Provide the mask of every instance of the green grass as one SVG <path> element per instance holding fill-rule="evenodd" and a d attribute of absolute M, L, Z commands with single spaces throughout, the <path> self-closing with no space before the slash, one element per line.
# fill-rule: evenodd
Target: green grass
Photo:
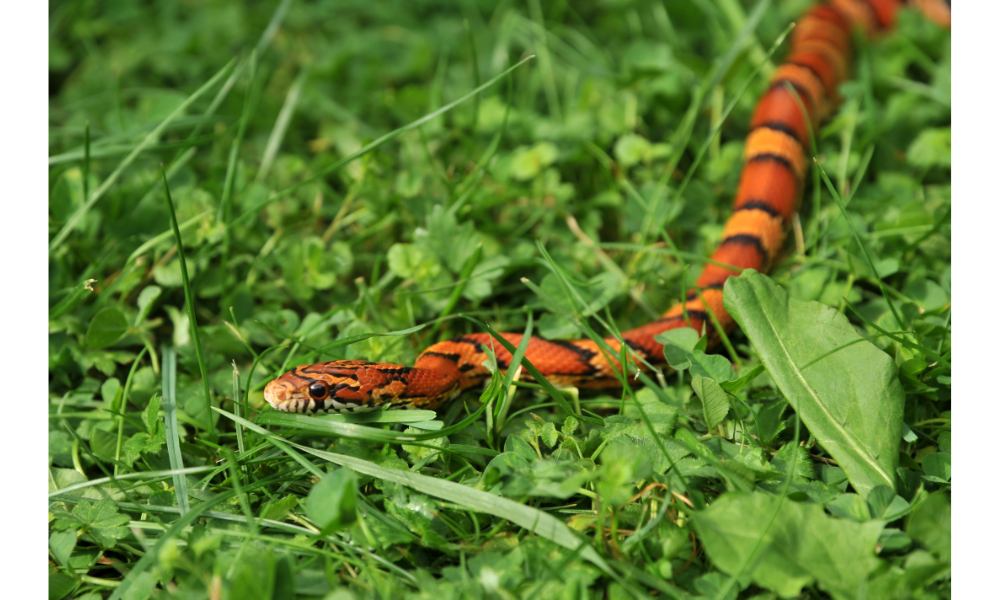
<path fill-rule="evenodd" d="M 836 574 L 852 572 L 869 597 L 950 598 L 950 115 L 950 34 L 907 12 L 893 34 L 862 46 L 840 111 L 814 134 L 817 163 L 804 195 L 801 224 L 771 277 L 792 299 L 828 304 L 849 319 L 842 349 L 823 348 L 824 328 L 799 344 L 817 353 L 781 361 L 779 343 L 731 333 L 721 356 L 705 355 L 687 333 L 671 338 L 667 358 L 680 369 L 630 376 L 622 393 L 587 394 L 519 380 L 512 371 L 437 411 L 315 418 L 276 414 L 262 401 L 265 382 L 299 363 L 354 357 L 409 365 L 427 344 L 472 331 L 529 331 L 546 337 L 603 337 L 647 322 L 680 298 L 716 244 L 737 184 L 746 123 L 771 71 L 787 50 L 779 39 L 808 2 L 705 2 L 488 3 L 471 0 L 443 8 L 435 3 L 62 3 L 50 8 L 49 361 L 50 597 L 113 598 L 669 597 L 690 598 L 850 597 Z M 873 345 L 884 350 L 901 387 L 873 387 L 847 457 L 835 448 L 841 426 L 821 415 L 846 407 L 835 382 L 878 379 L 873 360 L 850 362 Z M 862 457 L 883 442 L 878 474 L 895 468 L 895 485 L 875 485 Z M 786 373 L 807 378 L 815 394 L 804 401 Z M 899 412 L 868 414 L 884 401 Z M 744 319 L 775 318 L 750 307 Z"/>

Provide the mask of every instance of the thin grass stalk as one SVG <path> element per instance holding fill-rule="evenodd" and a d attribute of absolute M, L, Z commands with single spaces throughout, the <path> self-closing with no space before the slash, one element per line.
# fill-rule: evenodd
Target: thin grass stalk
<path fill-rule="evenodd" d="M 208 380 L 207 368 L 203 351 L 200 340 L 200 334 L 195 311 L 194 296 L 189 279 L 184 249 L 174 207 L 167 180 L 166 173 L 161 164 L 161 172 L 168 210 L 178 250 L 178 258 L 180 262 L 183 286 L 188 310 L 191 332 L 195 347 L 204 390 L 206 415 L 207 419 L 206 429 L 211 440 L 215 438 L 214 426 L 211 409 L 211 398 Z"/>
<path fill-rule="evenodd" d="M 163 407 L 165 415 L 165 431 L 166 443 L 171 470 L 175 472 L 173 479 L 175 496 L 182 516 L 188 512 L 189 506 L 186 476 L 182 473 L 184 469 L 183 457 L 180 450 L 179 429 L 177 418 L 176 375 L 176 350 L 173 346 L 163 345 L 161 349 L 162 361 L 162 391 Z"/>
<path fill-rule="evenodd" d="M 120 458 L 123 441 L 124 419 L 125 411 L 131 386 L 137 367 L 147 350 L 143 348 L 132 364 L 123 389 L 121 399 L 117 406 L 113 408 L 118 414 L 118 426 L 115 457 L 114 473 L 117 477 L 119 473 Z"/>

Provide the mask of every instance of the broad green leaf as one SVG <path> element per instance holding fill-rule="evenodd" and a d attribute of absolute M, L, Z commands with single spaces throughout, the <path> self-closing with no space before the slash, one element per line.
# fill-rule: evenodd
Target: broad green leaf
<path fill-rule="evenodd" d="M 329 473 L 313 486 L 306 500 L 306 512 L 315 525 L 326 533 L 338 530 L 353 523 L 357 518 L 357 484 L 353 471 L 341 468 Z"/>
<path fill-rule="evenodd" d="M 916 540 L 941 560 L 950 561 L 951 555 L 951 504 L 945 492 L 940 491 L 929 495 L 915 507 L 909 520 L 906 532 L 912 538 Z"/>
<path fill-rule="evenodd" d="M 925 475 L 925 479 L 938 483 L 948 483 L 951 478 L 951 454 L 942 452 L 927 455 L 924 459 L 922 464 Z"/>
<path fill-rule="evenodd" d="M 804 586 L 814 583 L 837 599 L 855 599 L 864 588 L 867 578 L 879 566 L 874 550 L 883 526 L 881 522 L 858 523 L 828 517 L 819 505 L 800 503 L 767 494 L 730 492 L 722 496 L 706 509 L 691 514 L 692 521 L 709 557 L 718 568 L 730 575 L 738 574 L 783 597 L 797 596 Z"/>
<path fill-rule="evenodd" d="M 725 308 L 732 314 L 750 340 L 772 378 L 814 436 L 844 470 L 855 489 L 865 497 L 874 486 L 883 485 L 895 490 L 895 472 L 901 435 L 904 396 L 892 358 L 859 336 L 843 314 L 818 302 L 803 302 L 791 298 L 767 277 L 752 270 L 747 270 L 727 281 L 724 293 Z"/>
<path fill-rule="evenodd" d="M 268 502 L 262 505 L 259 515 L 261 519 L 268 519 L 278 521 L 283 521 L 299 503 L 297 495 L 289 495 L 279 500 Z"/>
<path fill-rule="evenodd" d="M 691 367 L 690 356 L 699 340 L 699 333 L 690 327 L 669 330 L 653 337 L 654 339 L 664 345 L 664 356 L 670 366 L 678 371 Z"/>
<path fill-rule="evenodd" d="M 650 153 L 651 147 L 651 143 L 643 137 L 629 133 L 619 138 L 616 142 L 614 148 L 614 154 L 616 159 L 623 167 L 627 168 L 640 162 L 644 162 Z"/>
<path fill-rule="evenodd" d="M 894 491 L 886 486 L 877 486 L 870 491 L 867 500 L 868 507 L 872 518 L 890 522 L 895 520 L 909 513 L 911 508 L 908 502 L 903 498 L 895 494 Z"/>
<path fill-rule="evenodd" d="M 117 436 L 112 433 L 98 429 L 94 429 L 91 433 L 90 442 L 90 447 L 93 453 L 99 456 L 106 457 L 114 457 L 117 443 Z"/>
<path fill-rule="evenodd" d="M 64 573 L 50 573 L 48 576 L 48 596 L 49 600 L 59 600 L 65 597 L 76 588 L 77 582 L 74 578 Z"/>
<path fill-rule="evenodd" d="M 698 375 L 694 375 L 691 385 L 698 397 L 702 400 L 704 417 L 707 428 L 711 430 L 721 423 L 729 411 L 729 403 L 727 394 L 717 382 L 712 379 Z"/>
<path fill-rule="evenodd" d="M 558 148 L 550 142 L 542 142 L 530 148 L 519 148 L 512 154 L 510 170 L 511 176 L 519 180 L 528 180 L 534 178 L 546 167 L 554 162 L 558 156 Z"/>
<path fill-rule="evenodd" d="M 865 500 L 857 494 L 851 493 L 849 494 L 842 494 L 832 501 L 826 504 L 826 508 L 836 517 L 843 519 L 850 519 L 859 522 L 871 521 L 872 517 L 869 507 Z"/>
<path fill-rule="evenodd" d="M 136 326 L 142 323 L 148 316 L 153 307 L 155 301 L 160 296 L 162 292 L 161 288 L 155 285 L 150 285 L 143 289 L 138 298 L 137 303 L 139 309 L 135 321 Z"/>
<path fill-rule="evenodd" d="M 542 427 L 540 437 L 547 447 L 554 448 L 558 440 L 558 434 L 554 423 L 550 422 L 546 422 Z"/>
<path fill-rule="evenodd" d="M 779 434 L 786 428 L 786 422 L 781 418 L 787 404 L 783 399 L 777 399 L 761 407 L 754 416 L 754 420 L 756 427 L 756 435 L 763 446 L 770 447 L 776 439 Z"/>
<path fill-rule="evenodd" d="M 122 312 L 117 307 L 106 307 L 95 314 L 89 325 L 85 338 L 87 345 L 93 348 L 103 348 L 109 346 L 119 340 L 128 330 L 128 324 Z"/>
<path fill-rule="evenodd" d="M 717 382 L 728 381 L 736 379 L 736 375 L 731 363 L 724 356 L 707 354 L 701 350 L 695 349 L 690 356 L 692 374 L 699 375 L 715 380 Z"/>
<path fill-rule="evenodd" d="M 909 162 L 918 167 L 926 167 L 939 166 L 947 168 L 951 166 L 951 127 L 929 128 L 922 131 L 910 145 L 906 152 L 906 157 Z"/>
<path fill-rule="evenodd" d="M 71 530 L 56 532 L 51 535 L 49 539 L 49 547 L 60 564 L 65 567 L 69 564 L 69 560 L 76 545 L 77 541 L 77 535 L 75 531 Z"/>
<path fill-rule="evenodd" d="M 762 365 L 758 365 L 753 368 L 745 372 L 737 379 L 730 381 L 719 381 L 719 384 L 727 391 L 732 394 L 735 394 L 748 385 L 765 370 Z"/>
<path fill-rule="evenodd" d="M 396 243 L 392 245 L 387 253 L 388 265 L 391 271 L 403 279 L 413 279 L 419 282 L 431 280 L 441 272 L 441 266 L 435 257 L 421 247 L 411 244 Z"/>
<path fill-rule="evenodd" d="M 147 571 L 141 573 L 135 580 L 133 584 L 122 596 L 123 600 L 148 600 L 156 584 L 156 580 L 152 572 Z"/>

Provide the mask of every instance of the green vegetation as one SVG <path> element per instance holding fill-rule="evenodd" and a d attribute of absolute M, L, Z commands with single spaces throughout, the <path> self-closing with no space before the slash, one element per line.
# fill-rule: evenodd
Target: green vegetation
<path fill-rule="evenodd" d="M 585 394 L 500 377 L 438 410 L 316 417 L 271 412 L 260 392 L 266 382 L 298 363 L 355 357 L 409 365 L 427 344 L 472 331 L 528 331 L 547 337 L 603 336 L 647 322 L 680 298 L 719 238 L 738 180 L 747 121 L 785 47 L 776 43 L 808 2 L 606 0 L 586 3 L 420 2 L 54 2 L 50 23 L 49 336 L 49 598 L 714 598 L 950 598 L 950 35 L 912 12 L 902 13 L 895 33 L 859 47 L 854 81 L 841 87 L 842 108 L 816 135 L 818 166 L 809 177 L 800 226 L 770 278 L 750 272 L 727 283 L 725 304 L 743 327 L 713 356 L 694 330 L 676 330 L 663 338 L 672 370 L 644 375 L 619 394 Z"/>

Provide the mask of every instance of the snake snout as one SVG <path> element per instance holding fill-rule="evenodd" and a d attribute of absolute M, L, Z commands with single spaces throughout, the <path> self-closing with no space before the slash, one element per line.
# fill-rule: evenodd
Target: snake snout
<path fill-rule="evenodd" d="M 284 407 L 291 401 L 295 390 L 295 387 L 283 377 L 279 377 L 269 382 L 264 389 L 264 398 L 274 408 L 280 410 L 286 410 Z"/>

